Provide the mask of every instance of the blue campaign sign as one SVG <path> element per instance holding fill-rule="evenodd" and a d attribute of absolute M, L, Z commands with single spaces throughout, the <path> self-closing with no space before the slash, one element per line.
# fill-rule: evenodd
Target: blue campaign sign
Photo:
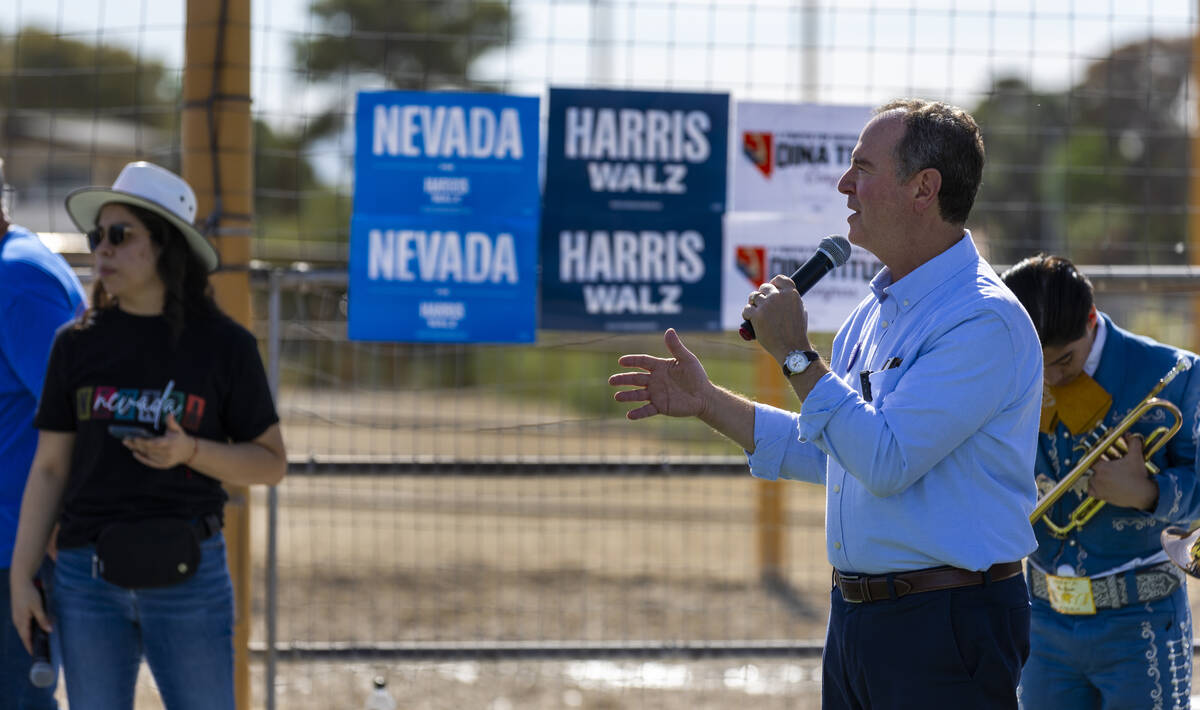
<path fill-rule="evenodd" d="M 682 330 L 721 330 L 722 226 L 721 215 L 698 212 L 671 214 L 545 212 L 542 223 L 542 327 L 548 329 L 623 332 L 650 332 L 672 327 Z"/>
<path fill-rule="evenodd" d="M 534 342 L 536 325 L 538 223 L 536 217 L 455 217 L 354 215 L 351 227 L 349 298 L 349 335 L 352 340 L 416 342 Z"/>
<path fill-rule="evenodd" d="M 545 210 L 609 210 L 651 212 L 674 212 L 685 210 L 721 213 L 725 211 L 729 98 L 727 94 L 551 88 L 550 92 L 545 199 Z"/>
<path fill-rule="evenodd" d="M 539 99 L 531 97 L 453 92 L 381 91 L 357 94 L 354 214 L 455 214 L 536 216 L 539 209 Z"/>

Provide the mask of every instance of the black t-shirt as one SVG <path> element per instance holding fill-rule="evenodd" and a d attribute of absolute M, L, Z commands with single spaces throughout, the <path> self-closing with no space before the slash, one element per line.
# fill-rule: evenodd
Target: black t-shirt
<path fill-rule="evenodd" d="M 225 315 L 189 320 L 177 346 L 172 345 L 167 320 L 161 316 L 135 316 L 113 308 L 98 313 L 92 323 L 81 330 L 69 324 L 60 330 L 54 342 L 35 421 L 37 429 L 76 433 L 70 471 L 64 494 L 58 545 L 65 548 L 90 544 L 107 524 L 159 517 L 197 519 L 211 513 L 221 515 L 227 497 L 219 481 L 181 465 L 164 471 L 139 463 L 119 439 L 108 432 L 109 425 L 136 425 L 160 434 L 165 431 L 168 410 L 191 436 L 223 442 L 245 442 L 259 437 L 278 419 L 254 336 Z"/>

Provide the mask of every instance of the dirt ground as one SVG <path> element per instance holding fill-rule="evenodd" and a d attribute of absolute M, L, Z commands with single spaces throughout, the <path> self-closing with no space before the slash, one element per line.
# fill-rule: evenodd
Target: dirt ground
<path fill-rule="evenodd" d="M 824 491 L 802 483 L 766 484 L 744 477 L 644 477 L 294 476 L 278 487 L 278 641 L 282 643 L 399 644 L 425 642 L 648 642 L 820 640 L 824 634 L 830 580 L 823 539 Z M 819 660 L 815 658 L 659 658 L 413 662 L 349 656 L 335 660 L 279 662 L 275 680 L 275 707 L 288 710 L 351 710 L 362 707 L 375 675 L 385 676 L 401 710 L 548 710 L 552 709 L 621 710 L 748 707 L 805 710 L 819 707 Z M 555 409 L 533 412 L 462 399 L 428 408 L 372 396 L 322 398 L 314 394 L 284 397 L 285 437 L 293 454 L 474 456 L 618 452 L 632 456 L 683 450 L 670 427 L 642 430 L 620 420 L 597 422 L 576 420 Z M 760 580 L 758 498 L 767 489 L 785 497 L 783 570 L 791 595 L 771 591 Z M 261 644 L 266 640 L 266 489 L 254 489 L 251 498 L 254 566 L 252 640 Z M 161 708 L 148 673 L 143 668 L 136 707 L 141 710 Z M 259 660 L 252 665 L 253 708 L 265 708 L 265 667 Z M 397 429 L 397 412 L 409 412 L 408 430 Z M 507 420 L 507 434 L 488 421 Z"/>
<path fill-rule="evenodd" d="M 822 492 L 813 486 L 787 485 L 787 577 L 797 596 L 792 600 L 770 592 L 758 581 L 754 523 L 755 481 L 736 479 L 589 478 L 584 480 L 297 477 L 280 488 L 278 636 L 280 641 L 371 643 L 505 641 L 701 641 L 821 639 L 824 632 L 828 572 L 822 540 Z M 276 675 L 276 708 L 309 710 L 362 707 L 374 676 L 385 675 L 401 709 L 456 710 L 566 709 L 610 710 L 756 707 L 805 710 L 819 707 L 819 661 L 815 658 L 626 659 L 405 662 L 349 657 L 335 661 L 279 662 Z M 264 640 L 265 492 L 255 492 L 256 565 L 253 639 Z M 143 672 L 137 708 L 160 708 L 148 673 Z M 264 666 L 252 666 L 253 707 L 265 707 Z"/>
<path fill-rule="evenodd" d="M 744 479 L 587 478 L 567 479 L 452 477 L 447 479 L 296 476 L 280 486 L 278 637 L 281 642 L 395 643 L 433 641 L 713 641 L 814 639 L 823 636 L 828 576 L 820 534 L 822 502 L 819 489 L 790 491 L 788 562 L 796 598 L 771 594 L 758 579 L 753 508 L 756 482 Z M 276 707 L 303 710 L 361 707 L 375 675 L 385 675 L 402 708 L 504 709 L 509 708 L 730 708 L 753 702 L 763 708 L 817 708 L 819 684 L 815 659 L 731 658 L 697 661 L 677 659 L 547 660 L 417 663 L 348 658 L 343 661 L 280 662 L 276 680 Z M 253 492 L 256 565 L 252 637 L 265 639 L 265 491 Z M 143 668 L 137 708 L 160 708 L 149 674 Z M 253 665 L 254 707 L 264 707 L 264 667 Z"/>

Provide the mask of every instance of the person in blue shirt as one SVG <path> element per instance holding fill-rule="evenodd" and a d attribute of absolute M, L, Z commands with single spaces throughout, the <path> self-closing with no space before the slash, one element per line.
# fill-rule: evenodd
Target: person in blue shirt
<path fill-rule="evenodd" d="M 834 579 L 823 663 L 823 709 L 1016 708 L 1020 670 L 1028 654 L 1030 604 L 1020 561 L 1036 547 L 1029 519 L 1036 497 L 1032 471 L 1041 398 L 1041 352 L 1030 317 L 978 252 L 965 226 L 981 177 L 985 151 L 978 127 L 966 111 L 938 102 L 910 99 L 882 105 L 862 132 L 837 189 L 847 196 L 849 241 L 872 252 L 885 266 L 870 283 L 870 291 L 838 331 L 827 361 L 811 350 L 804 304 L 791 279 L 779 275 L 752 293 L 742 314 L 754 326 L 760 346 L 777 360 L 801 404 L 798 413 L 758 404 L 716 386 L 673 329 L 664 335 L 671 358 L 625 354 L 618 363 L 641 370 L 612 375 L 610 385 L 635 387 L 615 393 L 617 401 L 645 403 L 626 414 L 632 420 L 657 415 L 697 417 L 747 450 L 752 475 L 823 483 L 826 487 L 826 541 Z"/>
<path fill-rule="evenodd" d="M 1192 661 L 1192 630 L 1184 573 L 1169 562 L 1159 540 L 1164 528 L 1200 518 L 1200 493 L 1196 470 L 1197 409 L 1200 405 L 1200 362 L 1195 354 L 1125 331 L 1095 307 L 1092 284 L 1069 260 L 1047 254 L 1024 259 L 1002 276 L 1032 316 L 1044 353 L 1046 394 L 1043 403 L 1035 471 L 1042 495 L 1068 475 L 1091 448 L 1086 436 L 1110 429 L 1127 416 L 1180 360 L 1191 366 L 1171 379 L 1157 396 L 1179 407 L 1181 428 L 1150 460 L 1159 473 L 1151 475 L 1144 461 L 1143 442 L 1154 429 L 1174 423 L 1174 415 L 1156 407 L 1142 416 L 1125 437 L 1127 453 L 1099 461 L 1047 512 L 1054 531 L 1041 518 L 1033 523 L 1039 546 L 1029 560 L 1027 574 L 1032 597 L 1032 652 L 1021 677 L 1021 705 L 1030 709 L 1083 710 L 1119 708 L 1189 708 Z M 1067 526 L 1070 514 L 1089 496 L 1106 503 L 1083 527 Z"/>
<path fill-rule="evenodd" d="M 84 290 L 65 260 L 45 247 L 35 234 L 10 222 L 5 201 L 0 201 L 0 332 L 0 569 L 4 577 L 0 589 L 0 604 L 8 605 L 9 573 L 21 500 L 37 441 L 33 420 L 50 349 L 56 330 L 80 312 L 85 301 Z M 10 617 L 0 622 L 0 710 L 57 708 L 53 686 L 36 689 L 29 680 L 31 660 Z M 0 183 L 8 192 L 3 177 L 3 164 L 0 160 Z"/>

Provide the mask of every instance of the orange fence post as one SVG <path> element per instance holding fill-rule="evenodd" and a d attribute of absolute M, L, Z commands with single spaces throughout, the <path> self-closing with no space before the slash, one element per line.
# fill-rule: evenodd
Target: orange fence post
<path fill-rule="evenodd" d="M 197 193 L 199 221 L 221 255 L 222 272 L 212 278 L 218 303 L 227 314 L 246 327 L 251 327 L 251 305 L 248 270 L 253 219 L 253 164 L 250 107 L 250 0 L 200 0 L 187 2 L 182 123 L 182 174 Z M 225 510 L 225 530 L 229 565 L 235 593 L 235 696 L 238 709 L 250 710 L 249 655 L 251 589 L 249 487 L 226 485 L 230 499 Z"/>

